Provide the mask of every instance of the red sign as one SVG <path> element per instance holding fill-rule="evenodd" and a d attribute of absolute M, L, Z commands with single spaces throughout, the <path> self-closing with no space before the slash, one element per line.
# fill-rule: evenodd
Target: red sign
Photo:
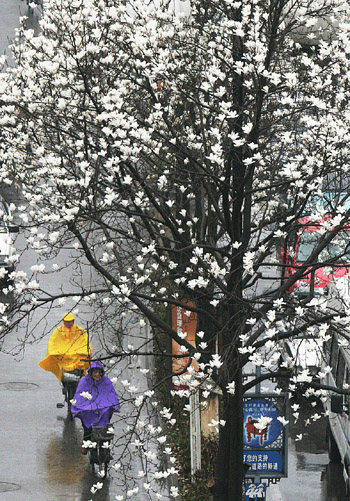
<path fill-rule="evenodd" d="M 197 324 L 197 316 L 194 312 L 178 306 L 172 306 L 172 327 L 180 337 L 184 337 L 185 340 L 192 345 L 195 346 L 195 339 Z M 181 358 L 173 358 L 172 368 L 173 374 L 180 373 L 185 368 L 189 361 L 189 357 L 185 357 Z M 172 340 L 172 351 L 173 355 L 180 355 L 184 353 L 179 350 L 180 346 L 176 341 Z M 198 365 L 196 361 L 192 361 L 191 366 L 198 372 Z M 193 302 L 188 302 L 187 304 L 193 307 L 195 306 Z"/>

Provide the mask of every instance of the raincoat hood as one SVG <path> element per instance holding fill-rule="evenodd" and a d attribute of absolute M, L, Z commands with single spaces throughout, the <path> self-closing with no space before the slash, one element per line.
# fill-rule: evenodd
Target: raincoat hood
<path fill-rule="evenodd" d="M 119 411 L 120 406 L 118 398 L 112 382 L 104 373 L 99 381 L 95 381 L 90 374 L 93 369 L 100 369 L 104 372 L 103 366 L 100 361 L 92 362 L 87 375 L 83 377 L 80 381 L 73 399 L 71 411 L 73 417 L 79 417 L 87 429 L 93 426 L 107 426 L 114 411 Z"/>
<path fill-rule="evenodd" d="M 73 314 L 71 313 L 67 313 L 63 315 L 62 319 L 65 321 L 74 321 L 75 318 Z"/>
<path fill-rule="evenodd" d="M 104 376 L 105 370 L 104 372 L 104 368 L 101 362 L 99 361 L 96 361 L 92 362 L 88 370 L 89 375 L 91 370 L 92 371 L 94 369 L 98 369 L 102 371 Z"/>

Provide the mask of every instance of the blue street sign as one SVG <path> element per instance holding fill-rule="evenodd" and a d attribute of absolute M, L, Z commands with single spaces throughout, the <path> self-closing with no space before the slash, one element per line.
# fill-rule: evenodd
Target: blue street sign
<path fill-rule="evenodd" d="M 261 474 L 283 472 L 283 460 L 282 453 L 278 451 L 264 450 L 244 450 L 243 462 L 250 465 L 248 472 L 251 473 L 258 474 L 261 476 L 266 476 Z"/>
<path fill-rule="evenodd" d="M 245 500 L 246 501 L 265 501 L 266 499 L 266 484 L 262 483 L 246 483 Z"/>
<path fill-rule="evenodd" d="M 261 447 L 262 448 L 270 445 L 278 438 L 282 431 L 282 423 L 277 419 L 280 415 L 278 410 L 270 400 L 258 398 L 260 399 L 251 399 L 244 402 L 243 410 L 244 414 L 244 431 L 243 438 L 245 447 L 246 446 L 257 448 Z"/>

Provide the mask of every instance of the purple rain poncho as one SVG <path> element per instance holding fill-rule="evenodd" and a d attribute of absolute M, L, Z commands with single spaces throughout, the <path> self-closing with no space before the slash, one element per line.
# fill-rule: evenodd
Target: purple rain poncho
<path fill-rule="evenodd" d="M 80 418 L 84 427 L 89 429 L 93 426 L 102 427 L 107 426 L 114 411 L 119 411 L 120 406 L 118 398 L 111 380 L 105 375 L 102 363 L 98 361 L 92 362 L 87 375 L 82 378 L 79 383 L 74 398 L 75 402 L 71 408 L 72 416 Z M 89 373 L 91 370 L 97 368 L 103 371 L 103 377 L 98 381 L 93 380 Z M 92 396 L 91 400 L 81 395 L 85 392 Z"/>

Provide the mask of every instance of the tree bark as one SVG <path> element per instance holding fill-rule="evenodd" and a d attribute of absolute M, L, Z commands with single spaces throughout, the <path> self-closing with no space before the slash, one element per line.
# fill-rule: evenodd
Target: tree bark
<path fill-rule="evenodd" d="M 243 408 L 242 375 L 240 369 L 236 374 L 234 379 L 236 386 L 235 396 L 228 393 L 223 398 L 223 418 L 226 422 L 225 427 L 220 427 L 219 442 L 216 466 L 215 483 L 211 489 L 214 501 L 242 501 L 244 476 L 243 457 Z"/>

